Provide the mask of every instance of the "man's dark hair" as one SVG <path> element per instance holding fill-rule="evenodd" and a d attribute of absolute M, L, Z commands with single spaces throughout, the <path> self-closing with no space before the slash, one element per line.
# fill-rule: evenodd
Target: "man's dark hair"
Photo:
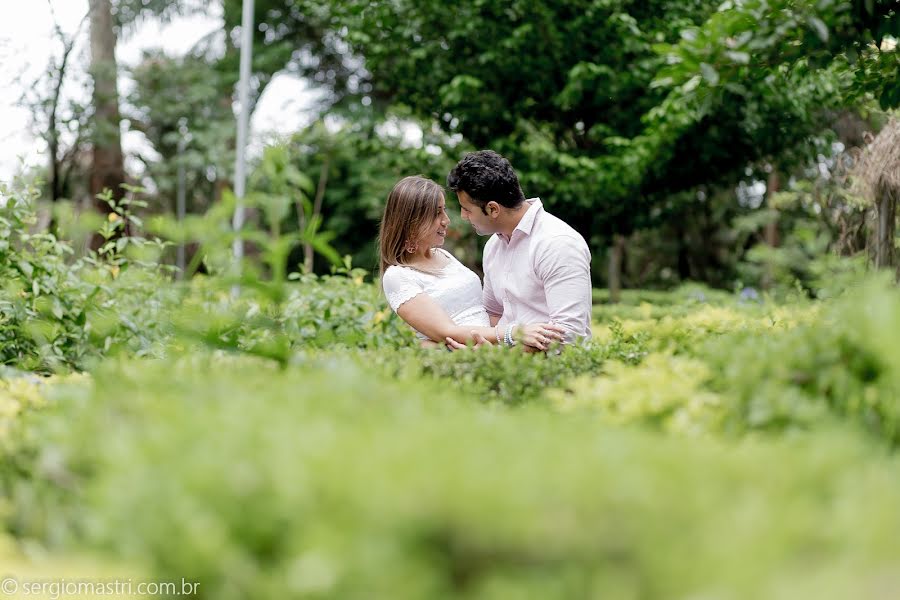
<path fill-rule="evenodd" d="M 482 150 L 466 154 L 450 172 L 447 179 L 448 187 L 457 193 L 464 191 L 486 214 L 485 207 L 488 202 L 494 201 L 507 208 L 515 208 L 526 200 L 515 173 L 509 161 L 499 154 L 490 150 Z"/>

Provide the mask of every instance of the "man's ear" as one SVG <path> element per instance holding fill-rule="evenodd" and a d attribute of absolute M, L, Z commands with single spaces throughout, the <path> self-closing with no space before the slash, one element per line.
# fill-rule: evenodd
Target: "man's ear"
<path fill-rule="evenodd" d="M 500 213 L 500 205 L 495 201 L 489 201 L 485 207 L 488 215 L 495 219 Z"/>

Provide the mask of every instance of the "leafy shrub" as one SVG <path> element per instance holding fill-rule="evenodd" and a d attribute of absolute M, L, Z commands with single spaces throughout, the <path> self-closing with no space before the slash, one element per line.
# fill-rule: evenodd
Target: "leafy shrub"
<path fill-rule="evenodd" d="M 395 348 L 415 343 L 413 332 L 387 305 L 378 287 L 363 282 L 364 270 L 356 269 L 342 274 L 318 277 L 311 275 L 304 275 L 288 297 L 283 310 L 284 329 L 296 346 L 310 345 L 319 348 L 332 346 L 376 348 Z"/>
<path fill-rule="evenodd" d="M 846 420 L 857 423 L 878 439 L 893 445 L 900 443 L 900 378 L 900 348 L 893 333 L 900 327 L 900 298 L 894 285 L 874 280 L 834 301 L 813 304 L 802 302 L 786 306 L 730 307 L 705 307 L 685 316 L 627 321 L 597 328 L 598 342 L 640 337 L 639 347 L 650 354 L 642 360 L 627 361 L 611 356 L 599 376 L 581 376 L 550 395 L 557 408 L 595 416 L 599 421 L 617 424 L 641 424 L 672 432 L 739 435 L 755 432 L 777 433 L 799 430 L 827 430 Z"/>
<path fill-rule="evenodd" d="M 446 385 L 487 402 L 499 401 L 512 406 L 533 400 L 547 389 L 562 385 L 570 378 L 579 374 L 597 372 L 605 357 L 606 348 L 590 344 L 569 346 L 561 354 L 527 354 L 518 350 L 492 346 L 470 351 L 448 352 L 438 349 L 412 347 L 390 352 L 382 350 L 360 353 L 360 362 L 378 370 L 380 374 L 390 377 L 434 378 Z"/>
<path fill-rule="evenodd" d="M 37 193 L 35 189 L 26 189 L 17 194 L 1 189 L 2 202 L 0 209 L 0 277 L 4 281 L 0 294 L 0 361 L 29 370 L 51 370 L 59 365 L 79 364 L 87 351 L 87 336 L 85 328 L 93 291 L 92 286 L 84 285 L 67 261 L 72 249 L 49 234 L 30 232 L 37 219 L 32 206 Z"/>
<path fill-rule="evenodd" d="M 775 305 L 750 305 L 712 306 L 708 305 L 696 306 L 691 311 L 661 312 L 647 308 L 641 317 L 619 321 L 614 319 L 608 326 L 598 326 L 594 329 L 597 340 L 601 342 L 630 339 L 645 351 L 668 352 L 695 354 L 699 348 L 711 338 L 742 331 L 754 336 L 764 337 L 806 323 L 814 322 L 820 310 L 817 305 L 806 303 L 795 303 L 787 306 Z"/>
<path fill-rule="evenodd" d="M 70 245 L 47 233 L 29 234 L 36 221 L 35 209 L 36 189 L 24 188 L 16 192 L 2 191 L 5 201 L 0 209 L 0 274 L 6 283 L 0 291 L 0 361 L 26 370 L 46 372 L 86 368 L 96 359 L 119 352 L 138 357 L 158 357 L 190 349 L 211 348 L 272 358 L 285 365 L 296 350 L 329 347 L 397 347 L 413 343 L 412 334 L 384 304 L 374 286 L 363 283 L 362 272 L 346 266 L 330 277 L 301 276 L 299 282 L 288 282 L 285 274 L 289 238 L 277 236 L 265 247 L 271 267 L 282 275 L 269 282 L 257 267 L 245 269 L 244 277 L 197 277 L 184 286 L 174 284 L 158 260 L 165 243 L 122 235 L 126 224 L 141 222 L 130 211 L 141 202 L 131 195 L 118 203 L 106 195 L 114 211 L 99 229 L 106 241 L 98 250 L 76 259 Z M 218 247 L 226 235 L 210 231 L 221 215 L 216 211 L 207 223 L 190 225 L 211 235 L 208 245 Z M 242 284 L 242 294 L 236 298 L 230 293 L 235 284 Z"/>
<path fill-rule="evenodd" d="M 667 431 L 694 435 L 720 432 L 724 409 L 722 397 L 703 387 L 712 378 L 708 366 L 699 360 L 663 354 L 651 354 L 638 366 L 617 362 L 608 362 L 601 377 L 582 376 L 569 383 L 564 391 L 556 390 L 549 395 L 557 408 L 563 411 L 589 411 L 598 416 L 600 422 L 612 425 L 644 424 Z"/>
<path fill-rule="evenodd" d="M 715 377 L 711 384 L 714 389 L 733 398 L 731 421 L 753 428 L 780 429 L 794 427 L 812 427 L 825 411 L 857 421 L 879 437 L 895 445 L 900 442 L 900 349 L 895 334 L 900 330 L 900 299 L 894 286 L 873 281 L 828 306 L 819 319 L 777 335 L 761 336 L 748 332 L 731 334 L 711 343 L 701 352 Z"/>
<path fill-rule="evenodd" d="M 599 428 L 595 420 L 556 414 L 534 404 L 512 409 L 475 403 L 440 384 L 380 378 L 336 358 L 282 371 L 265 361 L 192 359 L 178 362 L 109 364 L 97 373 L 95 387 L 61 389 L 49 409 L 34 414 L 31 425 L 43 440 L 28 487 L 46 477 L 48 463 L 77 483 L 78 493 L 58 494 L 56 510 L 82 526 L 69 549 L 93 547 L 118 560 L 145 566 L 152 577 L 197 579 L 201 597 L 223 599 L 253 597 L 553 598 L 594 597 L 842 598 L 864 596 L 878 586 L 895 586 L 899 491 L 897 459 L 880 455 L 846 432 L 735 445 Z"/>
<path fill-rule="evenodd" d="M 663 307 L 671 307 L 680 306 L 686 303 L 697 303 L 730 304 L 734 299 L 731 293 L 710 287 L 701 283 L 686 282 L 670 290 L 630 289 L 621 290 L 621 298 L 618 304 L 609 304 L 609 290 L 605 288 L 594 288 L 593 293 L 593 303 L 601 305 L 605 305 L 609 307 L 622 306 L 634 306 L 645 303 Z"/>
<path fill-rule="evenodd" d="M 330 276 L 303 275 L 299 282 L 286 282 L 276 293 L 263 282 L 243 287 L 239 296 L 234 296 L 225 281 L 195 277 L 182 300 L 182 305 L 169 315 L 177 336 L 172 346 L 176 353 L 214 349 L 272 359 L 284 366 L 291 362 L 295 356 L 323 349 L 335 351 L 360 348 L 389 349 L 412 345 L 415 341 L 412 331 L 384 305 L 375 286 L 363 282 L 361 273 L 356 269 Z"/>
<path fill-rule="evenodd" d="M 0 277 L 4 282 L 0 292 L 0 362 L 30 371 L 49 372 L 62 369 L 84 368 L 91 359 L 101 356 L 114 348 L 127 350 L 138 355 L 153 355 L 165 306 L 175 302 L 167 293 L 160 270 L 155 263 L 143 261 L 138 256 L 154 242 L 126 237 L 112 238 L 115 232 L 122 229 L 130 216 L 127 202 L 114 206 L 113 217 L 102 227 L 109 241 L 97 252 L 75 260 L 71 246 L 49 233 L 31 233 L 36 222 L 35 205 L 37 190 L 26 187 L 15 191 L 0 188 Z"/>

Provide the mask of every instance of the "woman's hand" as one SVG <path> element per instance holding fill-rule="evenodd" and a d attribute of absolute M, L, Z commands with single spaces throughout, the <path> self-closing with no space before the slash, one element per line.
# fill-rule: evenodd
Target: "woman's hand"
<path fill-rule="evenodd" d="M 470 347 L 462 343 L 451 337 L 445 338 L 447 350 L 454 351 L 464 349 L 469 349 Z M 474 349 L 478 349 L 482 347 L 491 345 L 482 335 L 475 331 L 471 331 L 475 344 L 470 348 Z"/>
<path fill-rule="evenodd" d="M 561 343 L 565 341 L 565 336 L 566 330 L 561 326 L 550 323 L 537 323 L 539 324 L 520 325 L 515 328 L 513 332 L 514 339 L 524 345 L 541 351 L 545 351 L 554 343 Z"/>

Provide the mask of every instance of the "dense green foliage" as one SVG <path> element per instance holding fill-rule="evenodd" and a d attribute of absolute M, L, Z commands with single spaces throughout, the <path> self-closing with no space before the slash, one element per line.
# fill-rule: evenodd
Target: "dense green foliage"
<path fill-rule="evenodd" d="M 150 50 L 128 72 L 134 80 L 121 112 L 146 139 L 142 187 L 61 203 L 58 195 L 80 188 L 77 138 L 48 207 L 39 202 L 39 183 L 0 188 L 0 559 L 15 577 L 126 577 L 197 582 L 201 598 L 798 598 L 845 599 L 890 596 L 897 587 L 900 484 L 900 294 L 892 281 L 868 270 L 874 199 L 857 197 L 851 184 L 857 152 L 900 104 L 900 13 L 892 0 L 555 0 L 496 2 L 255 0 L 251 104 L 283 70 L 303 76 L 316 89 L 318 114 L 306 128 L 268 143 L 250 162 L 244 228 L 233 230 L 234 103 L 242 2 L 221 0 L 222 24 L 181 58 Z M 621 302 L 595 288 L 592 340 L 540 355 L 494 347 L 453 351 L 419 347 L 411 329 L 390 310 L 371 274 L 376 264 L 374 238 L 386 194 L 397 179 L 417 172 L 440 182 L 464 151 L 487 145 L 511 157 L 525 190 L 586 234 L 598 275 L 611 242 L 610 282 L 620 260 L 625 282 L 658 289 L 625 289 Z M 148 18 L 168 19 L 209 9 L 196 0 L 118 0 L 113 6 L 122 37 Z M 457 217 L 452 193 L 450 250 L 477 268 L 480 240 Z M 187 218 L 171 219 L 179 178 L 187 191 Z M 175 244 L 187 244 L 187 266 L 180 275 L 171 266 Z M 110 213 L 100 220 L 82 209 L 96 200 Z M 81 112 L 64 122 L 88 128 L 91 115 Z M 245 243 L 245 260 L 232 259 L 236 239 Z"/>
<path fill-rule="evenodd" d="M 91 359 L 100 357 L 113 348 L 125 349 L 139 356 L 155 354 L 155 343 L 166 328 L 161 312 L 176 301 L 172 290 L 162 282 L 168 281 L 167 269 L 154 262 L 162 245 L 157 241 L 134 238 L 116 238 L 115 234 L 132 220 L 130 198 L 114 206 L 111 216 L 101 225 L 100 232 L 106 243 L 97 251 L 74 260 L 72 244 L 46 232 L 32 232 L 37 219 L 36 206 L 37 190 L 33 188 L 9 190 L 2 187 L 0 213 L 0 270 L 4 283 L 0 300 L 4 315 L 0 327 L 0 359 L 2 363 L 24 369 L 46 372 L 59 369 L 84 368 Z M 72 219 L 62 216 L 60 226 L 66 228 Z"/>
<path fill-rule="evenodd" d="M 7 482 L 16 534 L 40 535 L 70 550 L 87 546 L 131 562 L 161 579 L 188 575 L 201 583 L 201 598 L 280 597 L 290 593 L 328 597 L 366 597 L 371 594 L 411 597 L 568 597 L 612 594 L 618 597 L 667 597 L 711 593 L 731 598 L 805 596 L 845 599 L 870 588 L 873 577 L 895 563 L 894 542 L 897 464 L 832 420 L 817 421 L 812 434 L 790 438 L 747 440 L 739 444 L 609 429 L 600 421 L 531 404 L 514 410 L 476 403 L 468 382 L 450 387 L 408 378 L 384 379 L 340 359 L 311 360 L 283 372 L 265 362 L 196 356 L 165 363 L 109 363 L 88 383 L 63 384 L 50 394 L 50 406 L 24 418 L 9 464 L 17 465 L 18 475 Z M 680 360 L 670 361 L 667 374 L 648 358 L 647 366 L 670 400 L 682 392 L 673 383 L 696 374 Z M 741 552 L 731 552 L 732 539 L 741 539 Z M 704 395 L 694 393 L 690 403 L 703 403 Z"/>
<path fill-rule="evenodd" d="M 449 8 L 440 2 L 256 0 L 254 22 L 251 103 L 254 107 L 279 73 L 303 77 L 310 86 L 311 122 L 288 136 L 292 163 L 314 184 L 308 196 L 319 199 L 323 229 L 334 232 L 334 246 L 370 272 L 380 204 L 394 181 L 417 172 L 441 181 L 465 149 L 490 146 L 507 155 L 520 173 L 527 196 L 541 196 L 550 210 L 579 227 L 594 251 L 594 281 L 606 282 L 610 242 L 628 242 L 622 273 L 625 286 L 664 286 L 695 279 L 730 290 L 736 283 L 773 288 L 785 283 L 776 271 L 786 266 L 805 285 L 810 276 L 800 263 L 809 257 L 810 244 L 796 244 L 778 257 L 767 251 L 799 228 L 816 238 L 814 252 L 853 254 L 862 247 L 834 234 L 830 215 L 852 212 L 860 203 L 828 201 L 834 210 L 801 215 L 773 210 L 775 191 L 804 194 L 806 205 L 822 204 L 809 190 L 842 176 L 840 167 L 899 104 L 900 16 L 893 0 L 744 0 L 739 2 L 586 0 L 496 3 L 466 0 Z M 152 48 L 126 70 L 135 83 L 121 105 L 131 129 L 144 133 L 148 147 L 134 154 L 153 212 L 173 212 L 179 168 L 184 171 L 188 213 L 199 214 L 220 202 L 232 182 L 235 144 L 232 97 L 237 76 L 242 2 L 220 0 L 221 28 L 211 32 L 180 58 Z M 211 12 L 208 3 L 191 0 L 117 0 L 112 3 L 123 41 L 148 20 Z M 85 132 L 63 156 L 65 181 L 53 179 L 54 201 L 62 192 L 77 195 L 87 187 L 76 153 L 89 137 Z M 463 227 L 457 247 L 466 263 L 477 267 L 479 242 Z M 70 127 L 89 131 L 90 112 L 72 109 L 80 115 Z M 312 269 L 327 274 L 329 261 L 316 259 Z M 41 135 L 66 141 L 68 137 L 54 130 Z M 50 80 L 64 80 L 55 61 Z"/>
<path fill-rule="evenodd" d="M 900 324 L 900 301 L 895 288 L 877 281 L 841 292 L 835 300 L 812 302 L 800 294 L 786 303 L 746 292 L 734 295 L 693 285 L 671 292 L 631 292 L 623 305 L 609 305 L 603 292 L 596 293 L 594 340 L 545 357 L 497 349 L 452 353 L 420 348 L 359 270 L 288 280 L 274 261 L 268 281 L 230 278 L 227 270 L 182 286 L 162 282 L 155 264 L 114 252 L 114 245 L 71 270 L 52 296 L 75 306 L 99 270 L 129 289 L 100 288 L 120 300 L 86 310 L 89 324 L 112 316 L 104 335 L 77 337 L 81 355 L 63 344 L 67 312 L 42 314 L 39 330 L 60 332 L 54 338 L 35 338 L 28 353 L 7 362 L 32 367 L 56 342 L 66 361 L 43 363 L 58 368 L 88 357 L 108 357 L 86 376 L 43 379 L 9 369 L 0 380 L 0 492 L 4 529 L 19 540 L 53 550 L 51 564 L 6 550 L 18 572 L 70 571 L 89 552 L 91 573 L 197 581 L 201 597 L 365 597 L 373 593 L 411 597 L 664 597 L 714 594 L 725 597 L 854 597 L 898 560 L 893 543 L 898 467 L 892 450 L 900 441 L 900 354 L 892 333 Z M 2 262 L 13 287 L 26 276 L 13 268 L 26 258 L 42 273 L 51 272 L 67 246 L 47 235 L 47 247 L 15 237 Z M 285 260 L 291 248 L 276 234 L 260 250 L 273 261 Z M 9 199 L 5 214 L 29 222 L 28 204 Z M 13 339 L 23 338 L 32 321 L 8 323 Z M 129 327 L 128 314 L 139 307 L 142 328 Z M 133 359 L 144 342 L 157 359 Z M 239 298 L 228 291 L 233 280 L 246 284 Z M 729 552 L 734 534 L 741 540 L 741 553 Z M 218 241 L 205 243 L 212 258 Z"/>
<path fill-rule="evenodd" d="M 448 23 L 446 6 L 439 2 L 351 3 L 347 39 L 364 57 L 376 90 L 439 122 L 448 132 L 458 132 L 478 146 L 491 146 L 505 152 L 523 173 L 527 193 L 546 197 L 551 207 L 597 242 L 653 224 L 667 213 L 674 193 L 716 183 L 737 184 L 746 169 L 761 170 L 767 162 L 786 169 L 803 163 L 822 150 L 818 138 L 831 129 L 835 111 L 865 107 L 865 93 L 874 93 L 885 107 L 896 106 L 896 77 L 870 78 L 867 73 L 897 70 L 899 52 L 878 47 L 886 35 L 900 34 L 900 15 L 891 2 L 822 1 L 683 2 L 578 1 L 496 4 L 474 1 L 458 3 Z"/>
<path fill-rule="evenodd" d="M 793 285 L 796 278 L 815 296 L 809 280 L 832 272 L 811 273 L 804 263 L 824 253 L 853 254 L 866 246 L 835 235 L 832 215 L 859 212 L 859 203 L 843 197 L 822 202 L 818 190 L 842 175 L 840 166 L 885 122 L 885 111 L 898 106 L 898 10 L 890 0 L 692 2 L 570 1 L 501 4 L 465 1 L 452 10 L 436 2 L 308 2 L 267 0 L 255 2 L 253 107 L 279 72 L 304 76 L 315 91 L 315 120 L 289 136 L 290 161 L 313 184 L 307 196 L 320 207 L 322 229 L 334 234 L 333 246 L 365 270 L 374 271 L 373 246 L 381 204 L 393 181 L 418 172 L 442 182 L 449 168 L 467 148 L 490 146 L 509 156 L 521 175 L 526 195 L 542 197 L 551 211 L 578 226 L 594 250 L 594 281 L 606 283 L 609 243 L 620 235 L 629 248 L 621 268 L 624 285 L 661 287 L 696 279 L 729 290 L 737 284 L 769 288 Z M 221 2 L 222 25 L 180 58 L 152 49 L 128 72 L 135 84 L 122 106 L 132 129 L 142 132 L 152 150 L 136 154 L 153 212 L 173 212 L 179 168 L 184 171 L 188 213 L 199 214 L 221 201 L 231 182 L 235 140 L 231 98 L 236 79 L 241 2 Z M 114 4 L 124 39 L 147 19 L 203 12 L 207 6 L 192 0 L 120 0 Z M 806 214 L 775 209 L 775 192 L 787 189 L 807 206 L 829 204 L 831 209 Z M 479 240 L 464 226 L 453 243 L 466 263 L 477 268 Z M 320 257 L 311 266 L 316 273 L 327 273 L 331 265 Z M 250 187 L 266 192 L 265 177 L 255 177 Z M 76 167 L 67 186 L 81 190 Z M 816 241 L 789 239 L 798 229 Z M 769 251 L 788 240 L 786 252 Z"/>

